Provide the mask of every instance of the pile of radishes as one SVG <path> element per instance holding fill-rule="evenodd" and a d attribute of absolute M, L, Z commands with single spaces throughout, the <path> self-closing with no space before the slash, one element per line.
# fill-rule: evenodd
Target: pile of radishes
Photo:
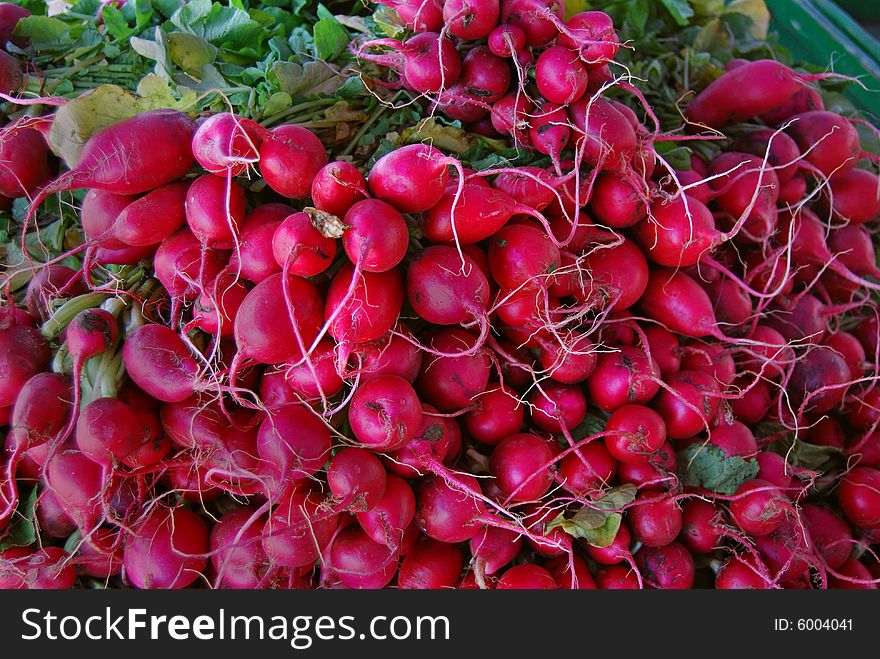
<path fill-rule="evenodd" d="M 394 4 L 415 34 L 391 54 L 361 55 L 398 68 L 404 86 L 431 96 L 450 117 L 476 109 L 468 122 L 516 115 L 507 130 L 514 143 L 552 156 L 550 165 L 474 171 L 429 144 L 401 145 L 367 168 L 329 159 L 317 136 L 291 124 L 269 130 L 229 112 L 195 119 L 173 110 L 152 111 L 109 126 L 89 138 L 75 167 L 57 175 L 44 135 L 53 116 L 11 122 L 0 135 L 0 195 L 33 199 L 21 230 L 27 231 L 47 196 L 88 189 L 80 208 L 82 269 L 35 263 L 26 292 L 7 290 L 0 317 L 0 417 L 7 447 L 0 486 L 0 537 L 21 521 L 23 488 L 37 485 L 34 544 L 0 550 L 0 587 L 71 587 L 92 582 L 141 588 L 691 588 L 875 588 L 880 581 L 880 409 L 876 234 L 880 189 L 852 120 L 825 110 L 812 78 L 772 61 L 732 62 L 729 71 L 692 100 L 685 113 L 694 130 L 719 130 L 744 122 L 711 163 L 694 156 L 690 171 L 674 170 L 653 150 L 659 127 L 645 127 L 629 107 L 603 97 L 618 38 L 608 16 L 592 11 L 562 23 L 560 3 L 526 0 Z M 530 95 L 523 76 L 535 56 L 541 110 L 514 105 Z M 470 48 L 460 65 L 457 45 L 486 37 L 489 45 Z M 803 455 L 823 456 L 814 469 L 803 466 Z"/>

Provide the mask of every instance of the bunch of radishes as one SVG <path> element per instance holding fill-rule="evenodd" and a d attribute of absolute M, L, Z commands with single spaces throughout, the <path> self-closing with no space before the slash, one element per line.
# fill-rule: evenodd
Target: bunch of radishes
<path fill-rule="evenodd" d="M 0 316 L 0 408 L 6 435 L 0 521 L 9 530 L 22 512 L 21 488 L 37 482 L 37 544 L 0 551 L 0 586 L 68 588 L 84 578 L 145 588 L 188 587 L 500 588 L 877 587 L 880 516 L 880 406 L 876 254 L 871 231 L 880 212 L 877 175 L 858 165 L 863 155 L 852 121 L 823 109 L 807 78 L 776 62 L 738 63 L 694 99 L 686 113 L 694 126 L 711 129 L 753 120 L 714 160 L 674 171 L 652 151 L 657 132 L 595 88 L 565 102 L 576 140 L 551 153 L 553 165 L 474 171 L 430 145 L 407 144 L 383 156 L 368 170 L 328 158 L 318 138 L 293 124 L 270 130 L 227 112 L 195 120 L 177 111 L 152 111 L 110 126 L 89 138 L 75 167 L 51 180 L 50 154 L 41 134 L 52 116 L 8 125 L 1 140 L 31 140 L 5 153 L 2 195 L 33 197 L 23 231 L 49 194 L 87 188 L 80 214 L 85 239 L 81 271 L 56 263 L 35 267 L 24 297 L 9 296 Z M 405 48 L 401 75 L 409 87 L 441 97 L 456 83 L 416 87 L 446 47 L 444 32 L 469 40 L 501 32 L 522 65 L 518 33 L 545 55 L 563 49 L 582 67 L 606 62 L 618 40 L 610 23 L 585 36 L 586 23 L 561 23 L 558 6 L 519 0 L 481 21 L 461 2 L 396 7 L 426 45 L 418 58 Z M 801 466 L 798 449 L 806 444 L 830 459 L 822 470 Z"/>

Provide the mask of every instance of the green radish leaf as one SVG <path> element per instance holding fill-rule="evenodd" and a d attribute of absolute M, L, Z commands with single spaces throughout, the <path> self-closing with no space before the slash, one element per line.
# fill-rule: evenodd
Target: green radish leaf
<path fill-rule="evenodd" d="M 659 0 L 669 12 L 678 25 L 683 27 L 689 25 L 689 19 L 694 16 L 694 12 L 687 0 Z"/>
<path fill-rule="evenodd" d="M 33 544 L 36 540 L 36 527 L 34 522 L 37 497 L 39 487 L 34 484 L 29 491 L 19 487 L 20 498 L 9 524 L 0 539 L 0 552 L 12 547 L 24 547 Z"/>
<path fill-rule="evenodd" d="M 101 13 L 109 34 L 118 40 L 128 39 L 135 31 L 129 25 L 123 14 L 123 12 L 111 5 L 104 5 L 101 10 Z"/>
<path fill-rule="evenodd" d="M 620 510 L 635 499 L 637 488 L 632 484 L 627 484 L 607 490 L 600 498 L 584 506 L 570 519 L 561 514 L 548 524 L 545 532 L 549 533 L 553 528 L 559 528 L 572 537 L 584 539 L 593 546 L 600 547 L 607 547 L 612 543 L 619 529 L 622 516 Z"/>
<path fill-rule="evenodd" d="M 315 24 L 313 29 L 315 52 L 317 58 L 328 62 L 333 61 L 344 52 L 350 41 L 348 32 L 336 18 L 323 5 L 319 3 L 317 12 L 320 20 Z"/>
<path fill-rule="evenodd" d="M 176 31 L 167 34 L 168 50 L 168 55 L 172 62 L 187 73 L 200 78 L 203 67 L 214 62 L 217 54 L 217 48 L 200 37 L 189 33 Z"/>
<path fill-rule="evenodd" d="M 726 495 L 732 495 L 742 483 L 754 479 L 760 468 L 754 459 L 746 459 L 740 456 L 727 456 L 721 448 L 707 443 L 695 443 L 678 453 L 679 475 L 683 484 L 687 486 L 702 487 L 710 491 Z"/>
<path fill-rule="evenodd" d="M 46 48 L 56 49 L 63 48 L 72 41 L 69 34 L 71 29 L 70 25 L 56 17 L 40 16 L 30 16 L 19 20 L 13 31 L 13 35 L 30 39 L 32 47 L 38 50 Z"/>

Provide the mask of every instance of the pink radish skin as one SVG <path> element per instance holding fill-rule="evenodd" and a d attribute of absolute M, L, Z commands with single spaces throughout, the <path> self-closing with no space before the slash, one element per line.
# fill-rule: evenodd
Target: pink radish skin
<path fill-rule="evenodd" d="M 338 506 L 344 507 L 353 512 L 370 511 L 382 501 L 387 485 L 388 475 L 383 465 L 373 452 L 363 448 L 347 447 L 336 452 L 330 460 L 327 472 L 327 483 Z"/>
<path fill-rule="evenodd" d="M 393 549 L 401 548 L 405 533 L 413 519 L 416 508 L 416 499 L 412 488 L 406 480 L 394 474 L 387 474 L 385 490 L 377 502 L 367 511 L 356 511 L 356 517 L 359 524 L 373 541 Z"/>
<path fill-rule="evenodd" d="M 192 149 L 194 157 L 203 168 L 210 173 L 219 176 L 226 174 L 233 177 L 242 175 L 259 160 L 259 148 L 261 140 L 258 128 L 253 122 L 228 112 L 214 114 L 200 124 L 192 139 Z"/>
<path fill-rule="evenodd" d="M 422 421 L 422 413 L 418 398 L 412 386 L 400 377 L 389 375 L 375 378 L 361 385 L 352 399 L 348 414 L 349 422 L 356 438 L 367 447 L 379 451 L 395 450 L 402 447 L 414 437 Z"/>
<path fill-rule="evenodd" d="M 318 333 L 322 320 L 322 303 L 319 293 L 311 283 L 299 277 L 289 276 L 287 282 L 287 296 L 281 273 L 266 278 L 247 294 L 235 318 L 234 329 L 235 340 L 238 347 L 237 359 L 249 359 L 258 363 L 273 364 L 296 361 L 302 357 L 302 352 L 289 310 L 285 308 L 285 299 L 290 304 L 299 335 L 307 349 Z"/>
<path fill-rule="evenodd" d="M 449 159 L 434 147 L 419 144 L 401 147 L 385 155 L 374 164 L 368 177 L 369 188 L 373 195 L 395 207 L 400 212 L 413 213 L 426 211 L 438 203 L 444 193 L 449 175 L 447 169 Z"/>
<path fill-rule="evenodd" d="M 260 160 L 259 167 L 262 176 L 270 188 L 282 196 L 294 199 L 304 199 L 310 195 L 313 179 L 323 166 L 327 164 L 327 156 L 321 141 L 308 130 L 299 126 L 288 124 L 274 128 L 260 146 L 259 155 Z"/>
<path fill-rule="evenodd" d="M 845 175 L 855 169 L 858 162 L 861 149 L 859 135 L 850 121 L 836 113 L 825 111 L 813 111 L 797 115 L 792 118 L 793 123 L 785 130 L 794 139 L 807 161 L 827 177 L 832 178 Z"/>
<path fill-rule="evenodd" d="M 547 44 L 558 35 L 557 22 L 561 23 L 564 13 L 564 3 L 554 0 L 501 0 L 500 7 L 500 18 L 503 23 L 508 23 L 523 30 L 526 38 L 526 44 L 531 47 L 539 47 Z M 556 21 L 549 19 L 546 15 L 551 15 Z"/>
<path fill-rule="evenodd" d="M 377 199 L 366 199 L 353 205 L 345 215 L 344 222 L 346 228 L 342 240 L 344 249 L 350 260 L 367 272 L 385 272 L 397 266 L 403 259 L 409 244 L 409 234 L 407 225 L 400 213 L 391 205 Z"/>
<path fill-rule="evenodd" d="M 499 0 L 447 0 L 443 5 L 443 18 L 449 33 L 456 37 L 467 40 L 477 40 L 486 37 L 498 25 L 499 9 Z"/>
<path fill-rule="evenodd" d="M 433 246 L 416 253 L 410 261 L 406 285 L 407 297 L 414 310 L 429 323 L 441 325 L 452 325 L 465 323 L 474 319 L 484 320 L 489 299 L 489 286 L 485 276 L 473 260 L 467 256 L 460 256 L 453 247 Z"/>
<path fill-rule="evenodd" d="M 396 573 L 398 564 L 397 557 L 387 546 L 375 542 L 361 529 L 353 525 L 342 530 L 334 539 L 329 550 L 328 569 L 348 587 L 358 589 L 381 589 L 388 585 Z"/>
<path fill-rule="evenodd" d="M 124 364 L 129 375 L 138 386 L 156 399 L 168 402 L 181 402 L 193 393 L 199 372 L 199 366 L 180 337 L 170 328 L 156 324 L 147 324 L 138 328 L 127 337 L 122 352 Z"/>
<path fill-rule="evenodd" d="M 329 268 L 336 254 L 337 244 L 335 240 L 325 236 L 317 230 L 306 212 L 295 212 L 284 219 L 277 228 L 272 239 L 272 248 L 276 264 L 290 274 L 302 277 L 310 277 L 320 274 Z"/>
<path fill-rule="evenodd" d="M 294 213 L 294 209 L 286 204 L 270 203 L 258 206 L 247 215 L 242 226 L 237 250 L 230 256 L 229 266 L 235 272 L 240 272 L 242 277 L 254 283 L 258 283 L 269 276 L 281 271 L 282 266 L 278 265 L 273 253 L 273 240 L 275 232 L 283 220 Z"/>
<path fill-rule="evenodd" d="M 576 54 L 563 46 L 555 46 L 544 50 L 538 58 L 536 64 L 536 80 L 538 88 L 543 97 L 549 101 L 561 105 L 568 105 L 578 100 L 585 94 L 588 83 L 588 76 L 587 71 Z"/>
<path fill-rule="evenodd" d="M 368 197 L 367 181 L 354 165 L 343 161 L 335 161 L 329 163 L 320 169 L 313 179 L 311 186 L 311 196 L 316 208 L 342 218 L 354 204 Z"/>
<path fill-rule="evenodd" d="M 186 219 L 184 208 L 187 198 L 188 183 L 172 183 L 158 188 L 133 201 L 120 211 L 113 225 L 112 236 L 123 244 L 138 247 L 156 245 L 179 229 Z"/>
<path fill-rule="evenodd" d="M 416 384 L 419 393 L 423 400 L 435 406 L 443 412 L 449 412 L 470 407 L 474 398 L 485 390 L 490 376 L 491 364 L 488 352 L 479 349 L 479 337 L 460 328 L 441 328 L 429 339 L 428 344 L 431 349 L 447 355 L 455 355 L 459 353 L 471 353 L 460 356 L 446 356 L 430 355 L 423 361 L 422 370 Z"/>
<path fill-rule="evenodd" d="M 134 529 L 134 533 L 126 542 L 123 559 L 127 577 L 135 587 L 143 589 L 184 588 L 194 582 L 205 568 L 206 560 L 203 555 L 208 552 L 209 534 L 207 526 L 201 518 L 188 510 L 182 508 L 170 509 L 156 508 Z"/>
<path fill-rule="evenodd" d="M 400 274 L 396 269 L 381 273 L 358 273 L 353 265 L 345 264 L 334 277 L 327 294 L 325 304 L 325 320 L 330 323 L 329 333 L 344 349 L 339 362 L 345 364 L 356 344 L 375 340 L 385 335 L 396 324 L 403 302 L 404 292 Z M 348 292 L 353 286 L 353 293 L 348 297 Z"/>
<path fill-rule="evenodd" d="M 284 406 L 270 413 L 261 423 L 257 436 L 257 449 L 260 458 L 265 464 L 265 472 L 273 479 L 276 492 L 291 481 L 307 479 L 317 472 L 327 461 L 330 455 L 331 441 L 330 431 L 320 418 L 312 411 L 304 406 L 294 404 Z"/>
<path fill-rule="evenodd" d="M 194 236 L 203 244 L 209 247 L 220 249 L 229 249 L 235 246 L 238 238 L 239 228 L 245 217 L 245 207 L 244 190 L 234 181 L 211 175 L 204 175 L 195 180 L 189 187 L 186 197 L 186 221 Z"/>

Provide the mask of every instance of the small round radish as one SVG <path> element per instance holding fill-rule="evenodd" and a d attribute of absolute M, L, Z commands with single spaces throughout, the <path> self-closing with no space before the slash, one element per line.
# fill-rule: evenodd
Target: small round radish
<path fill-rule="evenodd" d="M 352 399 L 348 414 L 349 422 L 356 438 L 364 445 L 374 450 L 386 451 L 400 448 L 414 437 L 422 420 L 421 406 L 414 390 L 408 382 L 397 376 L 387 375 L 372 379 L 359 386 Z"/>
<path fill-rule="evenodd" d="M 497 486 L 503 498 L 512 497 L 512 501 L 531 501 L 541 498 L 549 489 L 553 481 L 553 476 L 549 467 L 544 466 L 553 459 L 553 453 L 545 441 L 535 435 L 527 434 L 515 434 L 504 439 L 494 448 L 489 461 L 489 471 L 495 477 Z"/>
<path fill-rule="evenodd" d="M 280 195 L 293 199 L 304 199 L 310 195 L 313 178 L 327 162 L 327 156 L 321 141 L 310 131 L 300 126 L 289 124 L 276 127 L 262 143 L 259 150 L 259 164 L 260 172 L 269 187 Z"/>
<path fill-rule="evenodd" d="M 284 270 L 294 275 L 305 277 L 318 275 L 329 268 L 336 254 L 337 245 L 335 240 L 324 235 L 314 226 L 309 215 L 304 212 L 296 212 L 286 217 L 276 229 L 272 239 L 272 249 L 276 263 Z"/>
<path fill-rule="evenodd" d="M 368 197 L 367 181 L 353 164 L 342 161 L 332 161 L 320 169 L 314 177 L 311 186 L 311 197 L 316 207 L 320 210 L 342 218 L 354 204 Z"/>

